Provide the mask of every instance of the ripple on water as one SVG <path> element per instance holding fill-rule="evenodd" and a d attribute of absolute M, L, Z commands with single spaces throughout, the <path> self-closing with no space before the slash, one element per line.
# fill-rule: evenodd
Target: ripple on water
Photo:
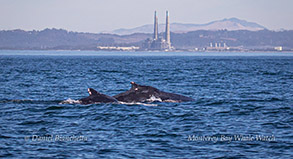
<path fill-rule="evenodd" d="M 151 158 L 292 158 L 292 114 L 293 88 L 292 73 L 293 63 L 291 57 L 221 57 L 175 56 L 154 57 L 96 56 L 67 56 L 63 57 L 49 56 L 1 56 L 0 87 L 0 147 L 0 157 L 9 158 Z M 103 93 L 113 96 L 130 88 L 130 80 L 141 84 L 154 86 L 168 92 L 172 92 L 192 97 L 196 101 L 183 103 L 127 103 L 82 105 L 78 103 L 78 99 L 88 96 L 87 88 L 92 87 Z M 213 142 L 205 141 L 188 141 L 188 135 L 203 136 L 231 136 L 239 134 L 246 135 L 274 135 L 277 140 L 272 142 L 258 141 L 247 142 L 233 141 L 229 143 L 224 141 Z M 88 141 L 70 142 L 61 141 L 51 142 L 41 142 L 25 141 L 24 137 L 32 137 L 32 135 L 43 135 L 83 136 L 87 137 Z M 12 92 L 11 86 L 15 87 Z"/>

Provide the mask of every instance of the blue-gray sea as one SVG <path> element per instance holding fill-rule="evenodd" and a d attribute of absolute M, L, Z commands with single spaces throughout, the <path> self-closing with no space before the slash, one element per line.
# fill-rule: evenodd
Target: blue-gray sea
<path fill-rule="evenodd" d="M 0 157 L 9 158 L 246 158 L 250 159 L 267 158 L 293 158 L 293 53 L 243 53 L 239 52 L 201 53 L 174 52 L 170 53 L 158 52 L 105 52 L 83 51 L 9 51 L 1 50 L 0 58 Z M 144 85 L 152 86 L 164 91 L 180 94 L 194 98 L 195 102 L 175 103 L 107 104 L 97 104 L 83 105 L 70 102 L 88 96 L 87 88 L 91 87 L 102 93 L 113 96 L 129 89 L 131 81 Z"/>

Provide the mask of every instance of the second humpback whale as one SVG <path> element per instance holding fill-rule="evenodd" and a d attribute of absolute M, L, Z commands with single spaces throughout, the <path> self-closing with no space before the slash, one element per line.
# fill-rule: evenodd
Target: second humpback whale
<path fill-rule="evenodd" d="M 86 104 L 101 103 L 110 103 L 119 102 L 116 99 L 110 96 L 100 93 L 95 90 L 91 88 L 88 88 L 88 90 L 89 96 L 81 99 L 78 101 L 82 104 Z"/>
<path fill-rule="evenodd" d="M 165 92 L 153 87 L 149 86 L 145 86 L 136 84 L 135 82 L 131 82 L 132 87 L 131 88 L 131 89 L 122 93 L 112 96 L 115 98 L 119 101 L 124 102 L 151 102 L 155 101 L 164 102 L 183 102 L 194 101 L 194 99 L 189 97 L 172 93 Z"/>

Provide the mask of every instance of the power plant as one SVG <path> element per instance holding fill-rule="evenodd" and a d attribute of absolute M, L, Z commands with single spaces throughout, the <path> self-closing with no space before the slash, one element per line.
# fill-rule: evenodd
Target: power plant
<path fill-rule="evenodd" d="M 154 50 L 165 51 L 169 51 L 175 49 L 171 46 L 170 35 L 170 29 L 169 18 L 169 14 L 167 10 L 166 13 L 166 25 L 164 37 L 166 38 L 159 37 L 158 28 L 158 19 L 156 11 L 155 10 L 154 19 L 154 30 L 153 39 L 148 38 L 143 44 L 142 49 L 145 50 Z"/>
<path fill-rule="evenodd" d="M 155 12 L 154 19 L 154 34 L 153 39 L 157 40 L 158 38 L 158 18 L 156 14 L 156 10 Z"/>

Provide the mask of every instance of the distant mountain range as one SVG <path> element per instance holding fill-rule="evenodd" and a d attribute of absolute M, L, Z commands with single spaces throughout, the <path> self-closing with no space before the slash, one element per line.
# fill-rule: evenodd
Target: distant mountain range
<path fill-rule="evenodd" d="M 215 21 L 213 21 L 209 23 L 203 24 L 192 24 L 176 23 L 172 23 L 170 24 L 170 28 L 171 32 L 176 33 L 184 33 L 192 31 L 201 30 L 214 30 L 212 31 L 221 30 L 226 30 L 230 31 L 239 30 L 243 30 L 256 31 L 266 29 L 265 27 L 256 23 L 238 19 L 236 18 L 229 18 L 231 19 L 226 19 Z M 128 29 L 118 29 L 113 31 L 107 32 L 109 33 L 121 35 L 127 35 L 135 33 L 152 33 L 153 31 L 153 24 L 147 24 L 145 25 Z M 165 24 L 159 24 L 159 32 L 164 32 L 165 28 Z"/>
<path fill-rule="evenodd" d="M 44 29 L 46 30 L 36 31 L 12 30 L 0 30 L 0 50 L 9 49 L 14 49 L 21 50 L 19 49 L 42 50 L 97 50 L 97 46 L 142 46 L 142 43 L 148 38 L 152 38 L 152 33 L 138 33 L 127 35 L 85 33 L 79 32 L 73 32 L 61 29 Z M 266 29 L 264 30 L 255 31 L 241 30 L 232 31 L 224 30 L 220 30 L 216 31 L 206 30 L 191 31 L 186 33 L 177 33 L 171 32 L 171 44 L 177 49 L 188 49 L 206 47 L 210 45 L 210 43 L 224 43 L 230 47 L 259 48 L 281 46 L 285 49 L 293 49 L 293 30 L 283 31 L 271 31 Z M 162 37 L 164 33 L 160 33 L 159 36 Z"/>
<path fill-rule="evenodd" d="M 46 29 L 39 31 L 26 31 L 18 29 L 16 30 L 0 30 L 0 49 L 37 49 L 35 50 L 42 49 L 61 49 L 68 50 L 75 49 L 73 50 L 80 49 L 84 49 L 91 50 L 95 49 L 98 45 L 101 46 L 110 46 L 117 45 L 121 46 L 138 45 L 137 43 L 150 37 L 150 34 L 145 34 L 139 33 L 128 35 L 102 34 L 104 33 L 98 34 L 90 33 L 74 32 L 61 29 L 57 29 L 53 28 L 54 29 Z"/>

